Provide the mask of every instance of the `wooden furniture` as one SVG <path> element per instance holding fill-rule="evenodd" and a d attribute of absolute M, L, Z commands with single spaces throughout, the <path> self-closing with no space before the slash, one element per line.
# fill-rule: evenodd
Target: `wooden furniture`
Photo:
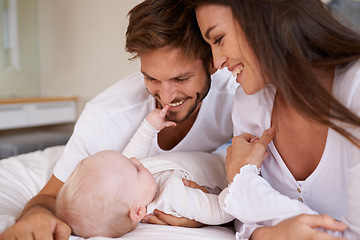
<path fill-rule="evenodd" d="M 76 107 L 77 99 L 76 97 L 38 97 L 34 98 L 18 98 L 0 99 L 0 130 L 3 130 L 47 125 L 56 124 L 68 123 L 76 121 L 77 115 L 77 111 Z"/>

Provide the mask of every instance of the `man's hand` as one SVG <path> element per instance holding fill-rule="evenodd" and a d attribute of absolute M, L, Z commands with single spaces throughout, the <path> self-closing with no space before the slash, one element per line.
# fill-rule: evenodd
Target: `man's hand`
<path fill-rule="evenodd" d="M 26 204 L 20 218 L 13 226 L 9 228 L 0 235 L 0 240 L 50 240 L 54 239 L 57 240 L 68 240 L 71 233 L 71 227 L 60 220 L 54 215 L 55 203 L 57 194 L 63 185 L 64 183 L 52 175 L 50 179 L 43 189 Z"/>
<path fill-rule="evenodd" d="M 338 231 L 344 231 L 347 226 L 343 223 L 339 222 L 335 220 L 329 216 L 325 215 L 311 215 L 304 214 L 285 220 L 273 227 L 264 227 L 256 229 L 249 240 L 255 240 L 259 239 L 264 240 L 270 239 L 285 240 L 289 239 L 296 240 L 313 240 L 317 239 L 328 240 L 346 240 L 343 238 L 335 237 L 325 232 L 317 230 L 317 228 L 322 228 L 327 230 Z"/>
<path fill-rule="evenodd" d="M 4 232 L 0 235 L 0 240 L 49 240 L 53 239 L 58 240 L 68 240 L 71 233 L 71 228 L 66 224 L 57 218 L 50 212 L 48 210 L 44 209 L 37 208 L 36 211 L 29 212 L 11 227 Z"/>

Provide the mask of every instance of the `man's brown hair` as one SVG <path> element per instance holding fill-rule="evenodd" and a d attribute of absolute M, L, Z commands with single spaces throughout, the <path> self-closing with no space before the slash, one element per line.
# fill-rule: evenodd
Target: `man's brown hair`
<path fill-rule="evenodd" d="M 146 0 L 133 8 L 129 13 L 129 23 L 126 34 L 126 50 L 133 55 L 132 59 L 140 56 L 145 53 L 161 48 L 178 49 L 182 51 L 183 55 L 191 60 L 201 59 L 207 72 L 211 61 L 212 61 L 211 48 L 203 39 L 197 25 L 195 12 L 187 10 L 183 1 L 165 0 Z"/>

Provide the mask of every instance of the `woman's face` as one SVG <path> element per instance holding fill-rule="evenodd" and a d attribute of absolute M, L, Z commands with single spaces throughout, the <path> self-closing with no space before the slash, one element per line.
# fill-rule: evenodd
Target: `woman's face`
<path fill-rule="evenodd" d="M 248 43 L 238 22 L 233 18 L 232 9 L 227 6 L 212 4 L 205 4 L 199 6 L 196 11 L 197 20 L 204 39 L 211 45 L 214 61 L 215 68 L 221 69 L 225 67 L 236 76 L 237 76 L 236 81 L 241 84 L 246 94 L 253 94 L 264 88 L 265 83 L 261 75 L 259 63 Z"/>

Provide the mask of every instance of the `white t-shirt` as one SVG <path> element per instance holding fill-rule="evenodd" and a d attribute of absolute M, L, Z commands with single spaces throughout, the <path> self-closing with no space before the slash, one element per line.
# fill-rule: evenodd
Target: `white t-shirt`
<path fill-rule="evenodd" d="M 303 213 L 318 214 L 327 214 L 347 224 L 349 228 L 343 233 L 335 232 L 331 234 L 351 239 L 360 239 L 360 150 L 335 131 L 329 128 L 326 145 L 321 159 L 316 169 L 301 185 L 294 178 L 281 158 L 272 141 L 268 147 L 269 156 L 263 163 L 261 167 L 262 178 L 250 168 L 242 168 L 240 174 L 236 175 L 234 183 L 230 187 L 230 193 L 225 200 L 228 204 L 227 211 L 245 224 L 238 224 L 237 239 L 248 239 L 256 227 L 275 224 L 289 217 Z M 234 100 L 233 108 L 234 136 L 247 132 L 259 137 L 271 126 L 271 116 L 275 92 L 270 86 L 270 92 L 263 90 L 253 95 L 246 95 L 242 89 L 238 87 Z M 336 68 L 332 94 L 342 103 L 358 116 L 360 116 L 360 59 L 342 69 Z M 350 130 L 355 136 L 360 137 L 360 130 L 359 127 Z M 274 220 L 269 222 L 265 220 Z"/>
<path fill-rule="evenodd" d="M 102 150 L 115 150 L 121 153 L 143 120 L 149 112 L 155 108 L 155 100 L 146 90 L 142 74 L 138 72 L 118 82 L 103 92 L 88 103 L 75 125 L 74 132 L 65 148 L 64 153 L 58 162 L 54 170 L 54 175 L 60 180 L 65 182 L 78 163 L 86 157 Z M 231 109 L 232 101 L 237 85 L 230 72 L 226 70 L 218 70 L 212 77 L 212 81 L 210 90 L 207 96 L 203 101 L 195 123 L 183 140 L 176 145 L 171 151 L 199 151 L 210 152 L 214 150 L 219 146 L 231 139 L 233 130 L 231 118 Z M 154 138 L 148 157 L 154 156 L 167 151 L 162 150 L 157 144 L 157 134 Z"/>

